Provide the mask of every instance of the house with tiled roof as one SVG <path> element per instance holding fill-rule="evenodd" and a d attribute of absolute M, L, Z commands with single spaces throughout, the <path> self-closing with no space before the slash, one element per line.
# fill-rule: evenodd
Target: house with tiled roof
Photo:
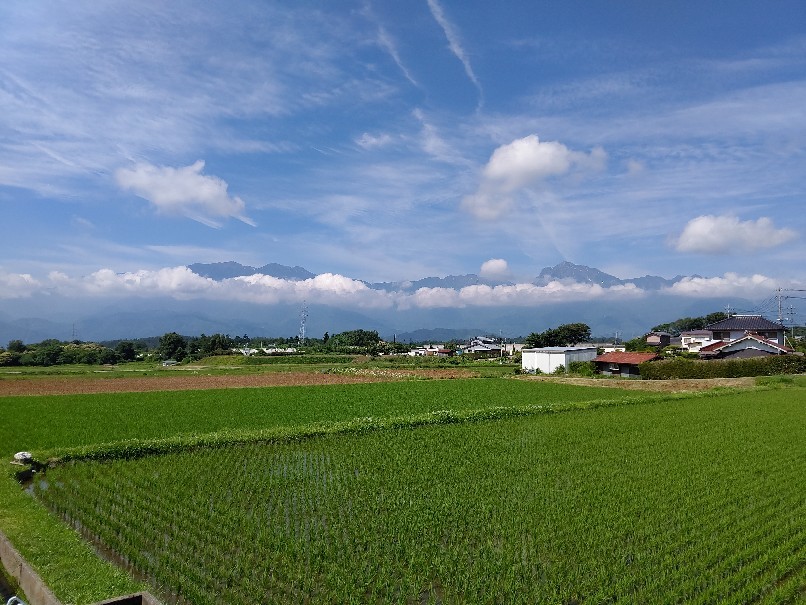
<path fill-rule="evenodd" d="M 766 319 L 760 315 L 738 314 L 706 326 L 705 329 L 711 332 L 714 341 L 731 341 L 740 339 L 749 333 L 757 334 L 766 340 L 775 340 L 779 346 L 785 346 L 785 340 L 786 326 Z"/>
<path fill-rule="evenodd" d="M 608 375 L 616 375 L 626 377 L 636 377 L 640 375 L 639 364 L 661 358 L 655 352 L 607 352 L 594 358 L 593 361 L 596 367 L 597 373 Z"/>
<path fill-rule="evenodd" d="M 788 354 L 795 353 L 792 348 L 779 344 L 775 339 L 768 339 L 757 333 L 748 332 L 740 338 L 728 341 L 718 341 L 702 347 L 699 351 L 700 357 L 704 359 L 730 359 L 760 357 L 764 356 Z"/>

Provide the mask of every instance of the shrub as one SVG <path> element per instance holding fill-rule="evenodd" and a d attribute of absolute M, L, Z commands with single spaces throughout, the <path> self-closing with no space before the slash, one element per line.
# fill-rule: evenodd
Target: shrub
<path fill-rule="evenodd" d="M 593 376 L 595 372 L 595 364 L 591 361 L 573 361 L 569 363 L 569 372 L 575 374 L 588 377 Z"/>
<path fill-rule="evenodd" d="M 712 360 L 694 360 L 679 358 L 668 360 L 646 362 L 639 365 L 642 378 L 660 380 L 669 379 L 710 378 L 727 378 L 781 375 L 806 373 L 806 356 L 792 355 L 776 355 L 776 356 L 736 359 Z"/>

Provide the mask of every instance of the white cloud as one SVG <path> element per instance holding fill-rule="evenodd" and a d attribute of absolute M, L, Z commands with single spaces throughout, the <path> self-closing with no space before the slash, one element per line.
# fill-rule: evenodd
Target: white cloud
<path fill-rule="evenodd" d="M 0 269 L 0 299 L 4 299 L 27 298 L 42 288 L 42 283 L 29 274 L 22 274 L 6 273 Z"/>
<path fill-rule="evenodd" d="M 730 272 L 721 277 L 704 278 L 700 277 L 687 277 L 680 281 L 667 290 L 670 294 L 703 298 L 733 296 L 749 297 L 758 296 L 765 296 L 779 286 L 776 281 L 763 275 L 757 274 L 750 276 L 743 276 Z"/>
<path fill-rule="evenodd" d="M 626 162 L 627 174 L 629 176 L 637 176 L 642 174 L 645 172 L 646 168 L 644 163 L 640 161 L 634 159 L 630 159 Z"/>
<path fill-rule="evenodd" d="M 401 59 L 395 43 L 384 27 L 379 26 L 378 33 L 378 41 L 381 47 L 385 49 L 409 82 L 418 87 L 420 86 L 408 69 L 404 64 Z"/>
<path fill-rule="evenodd" d="M 390 134 L 384 133 L 377 135 L 373 135 L 365 132 L 355 141 L 359 146 L 365 149 L 371 149 L 384 147 L 392 143 L 393 139 Z"/>
<path fill-rule="evenodd" d="M 597 147 L 589 154 L 573 151 L 557 141 L 541 142 L 537 135 L 532 134 L 499 147 L 494 151 L 482 172 L 482 181 L 477 192 L 463 198 L 463 207 L 479 218 L 486 220 L 498 218 L 512 207 L 517 192 L 551 177 L 567 174 L 574 168 L 584 171 L 602 170 L 608 157 L 603 149 Z"/>
<path fill-rule="evenodd" d="M 284 303 L 297 304 L 306 301 L 348 309 L 392 310 L 508 307 L 534 307 L 571 301 L 621 301 L 641 299 L 649 293 L 632 284 L 606 288 L 596 284 L 555 281 L 542 285 L 523 283 L 497 286 L 475 285 L 456 290 L 448 288 L 420 288 L 414 292 L 374 290 L 361 281 L 331 273 L 321 274 L 306 280 L 287 280 L 260 274 L 217 281 L 197 275 L 185 266 L 117 273 L 108 267 L 77 278 L 55 270 L 41 279 L 28 274 L 13 274 L 0 271 L 0 299 L 26 299 L 33 296 L 60 297 L 64 301 L 112 300 L 122 298 L 151 298 L 168 297 L 183 301 L 200 300 L 235 301 L 268 305 Z M 747 276 L 727 272 L 724 276 L 711 278 L 687 277 L 666 290 L 666 294 L 696 298 L 721 298 L 728 297 L 759 298 L 768 297 L 780 284 L 773 279 L 759 274 Z M 492 267 L 504 268 L 499 259 L 491 259 Z"/>
<path fill-rule="evenodd" d="M 256 275 L 240 277 L 222 282 L 228 284 L 227 289 L 235 295 L 238 300 L 266 303 L 277 302 L 300 302 L 306 300 L 314 300 L 320 304 L 331 304 L 339 306 L 354 306 L 364 308 L 389 308 L 393 303 L 389 293 L 370 289 L 363 282 L 336 274 L 325 273 L 306 280 L 292 281 L 264 275 Z"/>
<path fill-rule="evenodd" d="M 565 146 L 557 142 L 541 142 L 536 135 L 530 135 L 501 146 L 494 151 L 483 172 L 484 178 L 492 182 L 497 182 L 504 191 L 510 191 L 521 187 L 539 179 L 568 172 L 571 166 L 572 152 Z"/>
<path fill-rule="evenodd" d="M 160 214 L 185 216 L 212 227 L 220 227 L 219 219 L 232 217 L 254 226 L 253 222 L 244 214 L 245 204 L 239 197 L 229 196 L 227 183 L 218 177 L 201 174 L 205 162 L 200 160 L 189 166 L 176 168 L 139 163 L 132 169 L 118 169 L 115 174 L 118 185 L 125 190 L 131 190 L 137 195 L 151 202 Z"/>
<path fill-rule="evenodd" d="M 786 228 L 777 229 L 770 218 L 762 217 L 756 220 L 740 221 L 737 217 L 728 215 L 718 216 L 706 215 L 690 220 L 674 245 L 679 252 L 686 252 L 710 254 L 740 253 L 751 252 L 780 245 L 794 238 L 796 234 L 793 230 Z"/>
<path fill-rule="evenodd" d="M 198 275 L 183 266 L 169 268 L 163 268 L 155 271 L 143 270 L 132 272 L 117 273 L 109 269 L 102 269 L 74 282 L 66 283 L 62 280 L 62 288 L 71 288 L 74 294 L 111 295 L 134 295 L 139 296 L 166 295 L 181 299 L 189 299 L 199 296 L 205 297 L 221 289 L 220 283 Z"/>
<path fill-rule="evenodd" d="M 480 276 L 487 278 L 499 278 L 507 276 L 510 273 L 507 261 L 503 259 L 490 259 L 482 264 L 480 270 Z"/>
<path fill-rule="evenodd" d="M 419 308 L 432 308 L 495 307 L 507 305 L 516 306 L 528 306 L 569 301 L 600 299 L 611 299 L 639 298 L 645 295 L 644 291 L 632 284 L 604 288 L 596 284 L 566 283 L 554 281 L 542 286 L 525 283 L 497 286 L 475 285 L 456 290 L 445 288 L 421 288 L 409 295 L 398 295 L 396 302 L 400 309 Z"/>

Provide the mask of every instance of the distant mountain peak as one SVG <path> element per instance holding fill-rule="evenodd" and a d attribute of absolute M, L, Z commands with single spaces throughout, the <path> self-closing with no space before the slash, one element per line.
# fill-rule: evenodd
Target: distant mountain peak
<path fill-rule="evenodd" d="M 552 267 L 545 267 L 534 281 L 535 285 L 545 285 L 552 281 L 566 280 L 580 283 L 597 284 L 605 288 L 621 285 L 631 284 L 645 290 L 658 290 L 669 287 L 683 279 L 683 276 L 677 276 L 671 279 L 667 279 L 659 276 L 646 275 L 642 277 L 622 279 L 606 273 L 598 269 L 582 265 L 577 265 L 566 260 Z"/>
<path fill-rule="evenodd" d="M 198 275 L 218 281 L 244 276 L 259 274 L 295 281 L 313 278 L 316 275 L 300 266 L 291 267 L 275 263 L 270 263 L 258 268 L 245 265 L 232 261 L 212 263 L 194 263 L 187 266 L 190 270 Z"/>

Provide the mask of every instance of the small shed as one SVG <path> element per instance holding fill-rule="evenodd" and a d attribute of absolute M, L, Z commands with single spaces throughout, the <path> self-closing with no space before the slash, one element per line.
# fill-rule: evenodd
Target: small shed
<path fill-rule="evenodd" d="M 658 354 L 651 352 L 607 352 L 593 359 L 598 373 L 606 375 L 615 375 L 627 377 L 634 377 L 639 375 L 639 364 L 659 358 Z"/>
<path fill-rule="evenodd" d="M 525 348 L 521 350 L 522 358 L 522 370 L 529 372 L 554 373 L 561 365 L 567 370 L 570 363 L 591 361 L 597 356 L 597 347 L 577 346 L 575 347 L 559 347 Z"/>

